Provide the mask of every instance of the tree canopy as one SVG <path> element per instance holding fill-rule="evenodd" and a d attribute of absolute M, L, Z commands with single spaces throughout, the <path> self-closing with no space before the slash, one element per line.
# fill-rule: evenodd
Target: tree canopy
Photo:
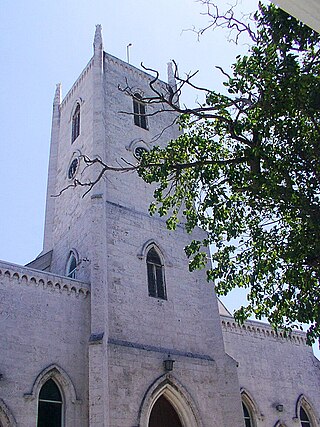
<path fill-rule="evenodd" d="M 199 226 L 207 232 L 203 241 L 194 240 L 185 248 L 191 270 L 202 267 L 207 269 L 208 280 L 214 281 L 217 295 L 225 295 L 234 287 L 247 288 L 248 305 L 236 311 L 236 318 L 241 321 L 253 314 L 257 319 L 266 318 L 276 328 L 290 329 L 309 322 L 308 338 L 311 343 L 320 334 L 320 161 L 320 35 L 273 5 L 260 4 L 251 24 L 238 21 L 233 13 L 222 16 L 214 15 L 214 25 L 236 29 L 237 37 L 243 32 L 249 36 L 251 45 L 246 55 L 238 56 L 229 75 L 223 71 L 225 91 L 201 89 L 206 94 L 204 103 L 192 109 L 179 106 L 178 99 L 183 85 L 192 83 L 189 75 L 186 79 L 177 78 L 177 88 L 143 100 L 147 103 L 161 102 L 181 113 L 178 120 L 182 133 L 176 140 L 170 141 L 165 148 L 155 147 L 148 153 L 143 154 L 138 170 L 141 177 L 148 183 L 158 183 L 149 212 L 167 216 L 167 228 L 174 229 L 179 221 L 183 221 L 188 232 Z M 205 249 L 209 245 L 211 249 L 212 265 Z"/>

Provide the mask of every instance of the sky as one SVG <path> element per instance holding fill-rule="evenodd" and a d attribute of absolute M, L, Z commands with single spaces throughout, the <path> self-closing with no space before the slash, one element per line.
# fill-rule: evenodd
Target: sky
<path fill-rule="evenodd" d="M 0 259 L 18 264 L 24 264 L 35 258 L 42 251 L 42 245 L 51 122 L 52 104 L 56 83 L 61 82 L 64 97 L 92 56 L 92 44 L 96 24 L 101 24 L 105 51 L 126 61 L 127 46 L 130 42 L 130 63 L 138 67 L 141 63 L 159 71 L 161 79 L 166 80 L 167 62 L 173 59 L 178 63 L 180 76 L 199 69 L 195 82 L 200 85 L 219 90 L 222 80 L 221 73 L 214 67 L 218 65 L 228 70 L 236 55 L 248 49 L 244 40 L 237 46 L 228 40 L 228 34 L 222 30 L 208 31 L 199 40 L 192 28 L 204 28 L 209 22 L 201 3 L 195 0 L 88 0 L 2 0 L 0 15 L 1 36 L 0 43 L 1 66 L 0 71 L 0 126 L 2 163 L 0 169 Z M 254 11 L 257 7 L 258 0 L 238 0 L 239 12 L 246 13 Z M 232 310 L 237 306 L 240 298 L 238 294 L 226 300 L 228 307 Z M 197 95 L 189 92 L 184 95 L 185 102 L 191 105 L 198 100 Z M 225 5 L 226 1 L 220 0 L 219 5 Z"/>

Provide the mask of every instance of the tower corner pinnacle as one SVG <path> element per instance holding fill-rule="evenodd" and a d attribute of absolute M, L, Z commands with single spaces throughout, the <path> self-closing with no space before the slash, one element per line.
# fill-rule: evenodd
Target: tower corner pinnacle
<path fill-rule="evenodd" d="M 94 38 L 94 40 L 93 44 L 94 50 L 99 49 L 103 49 L 102 31 L 102 27 L 101 24 L 97 24 L 96 27 Z"/>
<path fill-rule="evenodd" d="M 62 95 L 61 86 L 62 88 L 61 83 L 57 83 L 56 86 L 54 98 L 53 104 L 56 105 L 60 105 L 61 103 L 61 97 Z"/>
<path fill-rule="evenodd" d="M 172 61 L 171 61 L 167 63 L 167 71 L 168 83 L 173 89 L 176 88 L 176 82 L 175 75 L 173 69 L 173 65 Z"/>

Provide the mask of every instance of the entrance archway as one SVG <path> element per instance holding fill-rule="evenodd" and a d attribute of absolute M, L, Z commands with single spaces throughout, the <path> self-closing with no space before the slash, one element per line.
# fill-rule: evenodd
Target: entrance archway
<path fill-rule="evenodd" d="M 182 384 L 170 374 L 166 374 L 159 378 L 150 386 L 145 395 L 142 402 L 139 413 L 139 419 L 137 425 L 140 427 L 158 427 L 158 418 L 163 412 L 165 417 L 169 418 L 169 423 L 163 423 L 160 418 L 159 423 L 159 427 L 203 427 L 200 414 L 191 396 Z"/>
<path fill-rule="evenodd" d="M 169 401 L 162 395 L 158 399 L 155 403 L 151 411 L 148 427 L 182 427 L 180 419 L 177 413 Z"/>

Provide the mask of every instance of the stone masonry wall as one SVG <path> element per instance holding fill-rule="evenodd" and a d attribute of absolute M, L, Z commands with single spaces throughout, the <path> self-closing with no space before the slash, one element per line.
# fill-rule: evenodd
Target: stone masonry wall
<path fill-rule="evenodd" d="M 242 417 L 238 389 L 234 387 L 234 365 L 231 359 L 222 368 L 213 360 L 207 360 L 198 355 L 178 353 L 170 355 L 175 361 L 173 371 L 165 373 L 163 365 L 163 361 L 168 357 L 165 351 L 146 346 L 144 349 L 131 347 L 125 343 L 120 344 L 114 341 L 109 343 L 109 361 L 110 423 L 111 427 L 128 426 L 147 426 L 147 420 L 144 413 L 144 407 L 149 408 L 157 391 L 157 385 L 161 384 L 164 389 L 171 384 L 178 397 L 181 392 L 181 399 L 186 401 L 187 406 L 191 407 L 197 424 L 184 420 L 186 426 L 196 425 L 206 427 L 212 426 L 235 427 L 242 426 Z M 183 411 L 179 411 L 179 406 L 177 410 L 183 421 Z"/>
<path fill-rule="evenodd" d="M 291 339 L 286 339 L 282 335 L 277 336 L 269 325 L 254 321 L 249 321 L 242 327 L 237 325 L 232 317 L 222 316 L 222 328 L 226 352 L 238 362 L 238 374 L 240 387 L 249 393 L 256 404 L 257 414 L 257 427 L 275 426 L 277 421 L 288 427 L 295 427 L 300 424 L 296 418 L 296 406 L 299 396 L 304 395 L 314 410 L 319 424 L 320 392 L 320 361 L 312 354 L 312 348 L 307 345 L 305 335 L 298 332 L 294 333 Z M 276 408 L 277 403 L 283 405 L 283 412 L 279 412 Z"/>
<path fill-rule="evenodd" d="M 151 218 L 147 211 L 152 198 L 153 186 L 146 184 L 134 173 L 115 173 L 109 172 L 105 180 L 106 254 L 106 283 L 108 287 L 108 358 L 110 427 L 138 425 L 139 408 L 147 391 L 156 379 L 164 375 L 162 363 L 169 352 L 177 361 L 173 377 L 184 386 L 201 415 L 200 419 L 204 426 L 217 425 L 228 427 L 242 425 L 242 414 L 235 362 L 225 354 L 216 299 L 212 285 L 207 283 L 204 271 L 190 273 L 184 247 L 191 239 L 180 225 L 172 234 L 166 229 L 165 220 L 156 216 Z M 122 159 L 133 164 L 137 162 L 133 152 L 136 146 L 150 148 L 156 145 L 165 145 L 170 139 L 178 136 L 177 125 L 171 126 L 175 113 L 161 113 L 148 118 L 148 130 L 135 126 L 132 113 L 133 107 L 132 97 L 118 89 L 129 85 L 132 91 L 146 96 L 151 94 L 149 86 L 151 76 L 105 53 L 104 85 L 105 90 L 106 158 L 109 165 L 127 164 Z M 167 294 L 167 301 L 148 296 L 146 257 L 146 245 L 155 242 L 163 259 Z M 153 113 L 158 106 L 147 105 L 147 113 Z M 164 87 L 164 83 L 159 82 L 159 88 Z"/>
<path fill-rule="evenodd" d="M 92 73 L 93 61 L 91 60 L 60 105 L 60 123 L 58 147 L 55 196 L 74 182 L 68 178 L 68 169 L 73 159 L 83 155 L 93 157 L 92 135 L 93 131 L 92 95 L 93 91 Z M 90 212 L 91 204 L 90 195 L 82 199 L 85 189 L 80 186 L 76 188 L 70 188 L 62 192 L 56 199 L 53 226 L 53 244 L 54 250 L 51 271 L 63 275 L 65 274 L 68 257 L 71 249 L 75 249 L 79 255 L 79 263 L 77 271 L 77 279 L 90 281 L 90 265 L 91 261 L 90 246 L 91 242 L 90 233 Z M 77 103 L 80 103 L 80 133 L 73 143 L 71 139 L 72 129 L 72 115 Z M 90 171 L 83 172 L 85 168 L 83 160 L 79 159 L 79 166 L 74 178 L 83 181 L 90 177 Z"/>
<path fill-rule="evenodd" d="M 176 232 L 168 233 L 164 219 L 150 216 L 147 211 L 152 198 L 152 187 L 144 182 L 134 173 L 109 173 L 106 182 L 106 219 L 108 283 L 109 291 L 109 336 L 157 345 L 165 344 L 170 347 L 201 352 L 223 354 L 223 345 L 218 310 L 212 285 L 207 284 L 204 272 L 190 274 L 187 261 L 183 248 L 191 239 L 181 226 Z M 142 129 L 134 124 L 133 116 L 120 112 L 133 112 L 132 97 L 118 90 L 128 84 L 134 92 L 151 95 L 149 84 L 151 76 L 107 54 L 105 58 L 105 82 L 107 163 L 115 165 L 123 158 L 132 163 L 137 162 L 131 150 L 137 140 L 142 146 L 165 145 L 170 139 L 178 136 L 177 126 L 170 126 L 175 116 L 171 113 L 161 113 L 148 118 L 148 130 Z M 146 265 L 146 254 L 141 253 L 147 241 L 153 241 L 158 245 L 164 259 L 168 301 L 162 301 L 148 296 Z M 160 106 L 148 106 L 147 113 L 151 113 Z M 165 83 L 159 82 L 159 87 L 163 89 Z M 165 128 L 163 135 L 155 140 L 156 135 L 160 135 Z"/>
<path fill-rule="evenodd" d="M 87 427 L 87 410 L 88 390 L 87 386 L 88 368 L 87 356 L 89 335 L 89 316 L 90 290 L 88 285 L 77 281 L 2 262 L 0 262 L 0 362 L 0 371 L 2 375 L 0 383 L 0 397 L 9 409 L 19 427 L 35 426 L 37 414 L 37 403 L 39 390 L 35 385 L 43 372 L 50 366 L 49 371 L 61 374 L 66 424 L 71 427 Z M 71 394 L 74 390 L 76 395 Z"/>

